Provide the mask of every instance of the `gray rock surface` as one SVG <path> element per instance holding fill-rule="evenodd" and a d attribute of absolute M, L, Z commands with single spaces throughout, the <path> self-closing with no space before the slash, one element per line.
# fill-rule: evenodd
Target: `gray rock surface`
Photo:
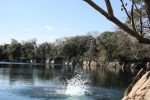
<path fill-rule="evenodd" d="M 150 71 L 147 72 L 134 84 L 130 90 L 131 91 L 127 91 L 129 92 L 124 96 L 122 100 L 150 100 Z"/>

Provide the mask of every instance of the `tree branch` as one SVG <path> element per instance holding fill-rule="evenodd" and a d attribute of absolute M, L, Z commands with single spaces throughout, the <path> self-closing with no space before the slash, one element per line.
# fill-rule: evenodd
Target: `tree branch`
<path fill-rule="evenodd" d="M 106 17 L 107 16 L 109 16 L 107 12 L 104 10 L 91 0 L 82 0 L 86 2 L 95 9 L 99 12 Z"/>
<path fill-rule="evenodd" d="M 124 24 L 118 19 L 114 16 L 109 16 L 109 14 L 95 3 L 91 0 L 83 0 L 96 10 L 103 15 L 109 20 L 114 23 L 126 32 L 137 39 L 139 43 L 150 44 L 150 40 L 146 38 L 141 37 L 138 33 L 138 32 L 135 31 L 131 29 L 127 26 Z"/>
<path fill-rule="evenodd" d="M 136 10 L 139 14 L 140 26 L 141 26 L 140 29 L 140 34 L 143 38 L 145 34 L 143 32 L 143 24 L 142 17 L 142 13 L 141 8 L 139 11 L 139 9 L 135 3 L 135 2 L 136 1 L 132 0 L 132 4 L 134 5 Z M 141 6 L 142 8 L 142 5 Z"/>
<path fill-rule="evenodd" d="M 110 0 L 105 0 L 106 8 L 107 6 L 108 13 L 110 16 L 114 16 L 113 10 L 111 5 Z"/>
<path fill-rule="evenodd" d="M 124 9 L 126 14 L 131 21 L 131 18 L 124 4 L 123 0 L 120 0 L 121 3 L 123 8 Z"/>
<path fill-rule="evenodd" d="M 131 13 L 131 17 L 132 27 L 135 32 L 137 32 L 136 29 L 134 19 L 134 0 L 132 0 L 132 2 Z"/>

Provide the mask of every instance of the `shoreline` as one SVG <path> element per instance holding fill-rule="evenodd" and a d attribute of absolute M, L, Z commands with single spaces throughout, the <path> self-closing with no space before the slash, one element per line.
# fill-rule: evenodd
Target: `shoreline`
<path fill-rule="evenodd" d="M 0 62 L 0 64 L 11 64 L 24 65 L 65 65 L 63 64 L 54 64 L 42 63 L 28 63 L 16 62 Z"/>

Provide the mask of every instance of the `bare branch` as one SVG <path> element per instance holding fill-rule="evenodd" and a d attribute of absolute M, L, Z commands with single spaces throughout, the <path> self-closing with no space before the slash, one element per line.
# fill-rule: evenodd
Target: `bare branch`
<path fill-rule="evenodd" d="M 136 33 L 136 29 L 134 19 L 134 0 L 132 0 L 132 2 L 131 13 L 131 17 L 132 27 L 133 29 Z"/>
<path fill-rule="evenodd" d="M 132 0 L 132 4 L 134 5 L 136 10 L 139 14 L 140 26 L 140 34 L 143 38 L 145 34 L 143 32 L 143 26 L 142 15 L 141 8 L 139 11 L 139 9 L 135 3 L 134 0 Z M 142 5 L 141 6 L 142 8 Z"/>
<path fill-rule="evenodd" d="M 113 10 L 111 5 L 110 0 L 105 0 L 106 8 L 107 6 L 108 13 L 110 16 L 114 16 Z"/>
<path fill-rule="evenodd" d="M 140 29 L 140 33 L 143 38 L 145 34 L 143 34 L 143 24 L 142 19 L 142 15 L 140 13 L 140 27 L 141 25 Z"/>
<path fill-rule="evenodd" d="M 131 21 L 131 18 L 124 4 L 123 0 L 120 0 L 122 4 L 122 6 L 126 14 Z"/>
<path fill-rule="evenodd" d="M 141 12 L 135 3 L 134 0 L 133 0 L 135 7 L 138 13 L 141 14 Z"/>
<path fill-rule="evenodd" d="M 100 7 L 91 0 L 82 0 L 86 2 L 95 9 L 99 12 L 106 17 L 108 17 L 109 16 L 107 12 Z"/>

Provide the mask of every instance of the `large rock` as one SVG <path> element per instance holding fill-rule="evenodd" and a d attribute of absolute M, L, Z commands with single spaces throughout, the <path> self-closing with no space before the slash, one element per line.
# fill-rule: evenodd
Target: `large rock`
<path fill-rule="evenodd" d="M 147 72 L 135 83 L 127 94 L 126 94 L 122 100 L 150 100 L 150 71 Z"/>

